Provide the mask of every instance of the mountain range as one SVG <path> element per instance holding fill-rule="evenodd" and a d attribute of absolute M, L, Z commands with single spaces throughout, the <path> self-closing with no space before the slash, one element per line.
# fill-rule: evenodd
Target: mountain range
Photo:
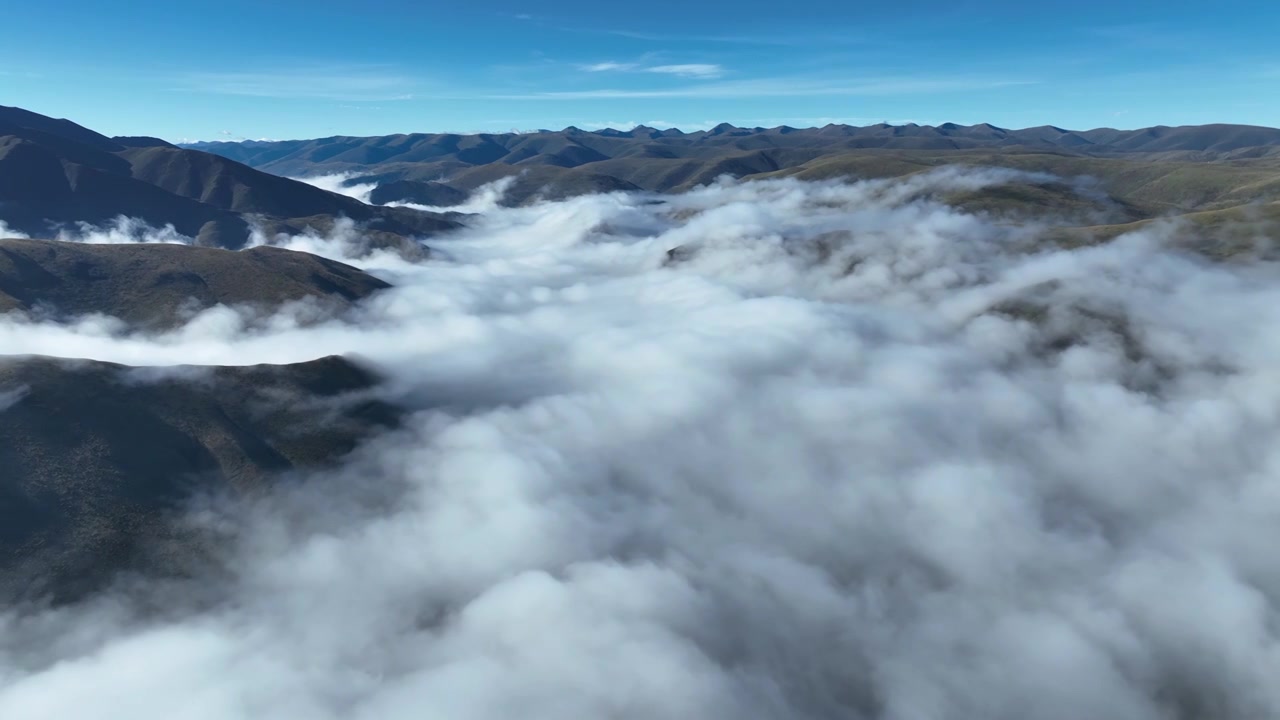
<path fill-rule="evenodd" d="M 1074 217 L 1079 224 L 1125 224 L 1167 215 L 1215 211 L 1280 199 L 1280 129 L 1226 125 L 1071 131 L 1050 126 L 1013 130 L 987 125 L 831 125 L 821 128 L 739 128 L 726 124 L 695 133 L 645 127 L 591 132 L 575 129 L 518 134 L 420 134 L 285 141 L 216 142 L 177 146 L 152 137 L 107 137 L 76 124 L 16 108 L 0 107 L 0 222 L 32 237 L 51 237 L 85 223 L 103 225 L 123 215 L 159 228 L 168 225 L 204 246 L 241 248 L 255 229 L 267 236 L 330 231 L 339 217 L 356 221 L 370 246 L 391 246 L 413 256 L 427 251 L 422 239 L 460 227 L 461 215 L 394 206 L 401 201 L 440 208 L 458 207 L 478 187 L 507 178 L 502 202 L 511 205 L 597 192 L 627 191 L 678 192 L 727 176 L 749 179 L 787 177 L 806 179 L 898 177 L 945 165 L 995 166 L 1092 179 L 1115 204 L 1107 217 Z M 998 210 L 1029 204 L 1038 212 L 1050 201 L 1071 212 L 1079 200 L 1074 193 L 1057 193 L 1059 202 L 1037 192 L 1033 198 L 970 198 L 973 209 Z M 345 185 L 374 185 L 365 202 L 291 178 L 340 174 Z"/>
<path fill-rule="evenodd" d="M 727 124 L 693 133 L 644 127 L 590 132 L 571 127 L 565 130 L 499 134 L 405 134 L 375 137 L 332 137 L 312 140 L 193 143 L 184 147 L 214 153 L 271 173 L 292 176 L 346 174 L 348 184 L 379 184 L 373 203 L 404 201 L 435 206 L 454 204 L 459 196 L 503 177 L 516 177 L 505 198 L 515 205 L 538 197 L 559 198 L 586 193 L 624 190 L 679 191 L 715 180 L 722 175 L 750 178 L 793 175 L 807 179 L 822 175 L 890 177 L 941 164 L 1023 165 L 1056 172 L 1072 161 L 1089 161 L 1083 171 L 1105 178 L 1131 163 L 1159 163 L 1168 171 L 1210 163 L 1271 170 L 1280 165 L 1280 129 L 1235 125 L 1216 125 L 1075 131 L 1049 126 L 1012 130 L 985 124 L 962 126 L 949 123 L 936 126 L 881 124 L 863 127 L 830 125 L 820 128 L 740 128 Z"/>
<path fill-rule="evenodd" d="M 151 137 L 107 137 L 73 123 L 0 106 L 0 225 L 35 238 L 0 238 L 0 316 L 12 322 L 61 321 L 93 314 L 113 316 L 127 332 L 163 333 L 216 306 L 250 307 L 264 313 L 304 300 L 318 319 L 334 318 L 390 286 L 387 281 L 340 262 L 270 246 L 246 247 L 255 228 L 267 236 L 329 230 L 342 217 L 355 221 L 363 238 L 421 260 L 433 235 L 466 225 L 468 215 L 387 205 L 404 201 L 444 208 L 462 205 L 474 189 L 507 177 L 506 205 L 601 191 L 678 192 L 726 175 L 739 178 L 857 179 L 908 176 L 945 165 L 990 166 L 1049 173 L 1054 177 L 947 194 L 935 199 L 975 212 L 1061 220 L 1050 237 L 1066 243 L 1094 242 L 1161 217 L 1180 214 L 1190 222 L 1198 249 L 1217 256 L 1235 253 L 1236 239 L 1199 230 L 1241 226 L 1232 220 L 1280 217 L 1280 130 L 1227 125 L 1072 132 L 1053 127 L 1007 130 L 987 125 L 895 126 L 747 129 L 724 125 L 698 134 L 648 128 L 493 135 L 426 134 L 179 146 Z M 0 571 L 12 596 L 73 599 L 107 581 L 121 568 L 164 566 L 168 511 L 197 494 L 221 488 L 247 492 L 297 469 L 331 463 L 372 431 L 396 424 L 403 410 L 375 397 L 378 375 L 353 359 L 333 357 L 288 366 L 137 368 L 63 358 L 0 356 Z M 53 239 L 81 223 L 102 224 L 122 216 L 178 231 L 194 244 L 91 244 Z M 346 185 L 374 185 L 367 202 L 290 178 L 339 173 Z M 683 262 L 694 250 L 677 247 L 668 252 L 668 265 Z"/>

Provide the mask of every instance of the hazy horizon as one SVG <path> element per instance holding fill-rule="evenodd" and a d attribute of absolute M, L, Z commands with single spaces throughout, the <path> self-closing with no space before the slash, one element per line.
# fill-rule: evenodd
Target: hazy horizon
<path fill-rule="evenodd" d="M 1273 3 L 1232 0 L 1210 6 L 1181 0 L 1151 8 L 1085 0 L 1045 22 L 1042 8 L 1008 0 L 976 4 L 921 0 L 880 7 L 819 0 L 779 10 L 763 0 L 737 2 L 733 9 L 664 0 L 645 4 L 644 13 L 596 2 L 563 2 L 540 8 L 504 0 L 479 6 L 424 7 L 404 0 L 382 0 L 357 7 L 332 0 L 171 4 L 145 0 L 106 11 L 88 0 L 54 0 L 7 9 L 8 51 L 0 64 L 0 99 L 45 114 L 72 118 L 109 134 L 188 139 L 366 136 L 408 132 L 493 132 L 519 128 L 644 124 L 696 130 L 724 122 L 742 126 L 870 124 L 884 120 L 1028 127 L 1052 124 L 1074 129 L 1222 123 L 1276 125 L 1280 114 L 1280 60 L 1271 30 L 1280 25 L 1280 8 Z"/>

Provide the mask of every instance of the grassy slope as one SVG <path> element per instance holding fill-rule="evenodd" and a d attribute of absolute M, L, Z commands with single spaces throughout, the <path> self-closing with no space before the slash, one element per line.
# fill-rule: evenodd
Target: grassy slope
<path fill-rule="evenodd" d="M 138 326 L 167 326 L 179 321 L 183 312 L 218 305 L 252 305 L 266 310 L 303 298 L 314 297 L 332 310 L 339 310 L 389 285 L 351 266 L 307 254 L 267 246 L 238 252 L 170 244 L 121 245 L 94 245 L 46 240 L 0 239 L 0 310 L 51 311 L 61 317 L 103 312 Z"/>

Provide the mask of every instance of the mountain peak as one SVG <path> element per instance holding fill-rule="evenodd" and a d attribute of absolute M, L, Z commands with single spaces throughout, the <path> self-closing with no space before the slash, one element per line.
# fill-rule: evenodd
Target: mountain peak
<path fill-rule="evenodd" d="M 106 136 L 95 132 L 66 119 L 56 119 L 20 108 L 8 106 L 0 106 L 0 134 L 4 134 L 5 126 L 35 131 L 112 153 L 121 148 L 119 144 Z"/>

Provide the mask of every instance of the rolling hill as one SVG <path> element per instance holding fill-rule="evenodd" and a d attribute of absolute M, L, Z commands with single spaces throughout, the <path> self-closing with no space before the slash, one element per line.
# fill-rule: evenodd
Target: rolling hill
<path fill-rule="evenodd" d="M 92 245 L 72 242 L 20 239 L 0 239 L 0 313 L 19 310 L 55 319 L 97 313 L 118 317 L 137 329 L 173 326 L 190 313 L 217 305 L 248 306 L 270 311 L 288 302 L 311 297 L 336 312 L 389 285 L 348 265 L 298 252 L 268 246 L 239 251 L 166 244 Z"/>

